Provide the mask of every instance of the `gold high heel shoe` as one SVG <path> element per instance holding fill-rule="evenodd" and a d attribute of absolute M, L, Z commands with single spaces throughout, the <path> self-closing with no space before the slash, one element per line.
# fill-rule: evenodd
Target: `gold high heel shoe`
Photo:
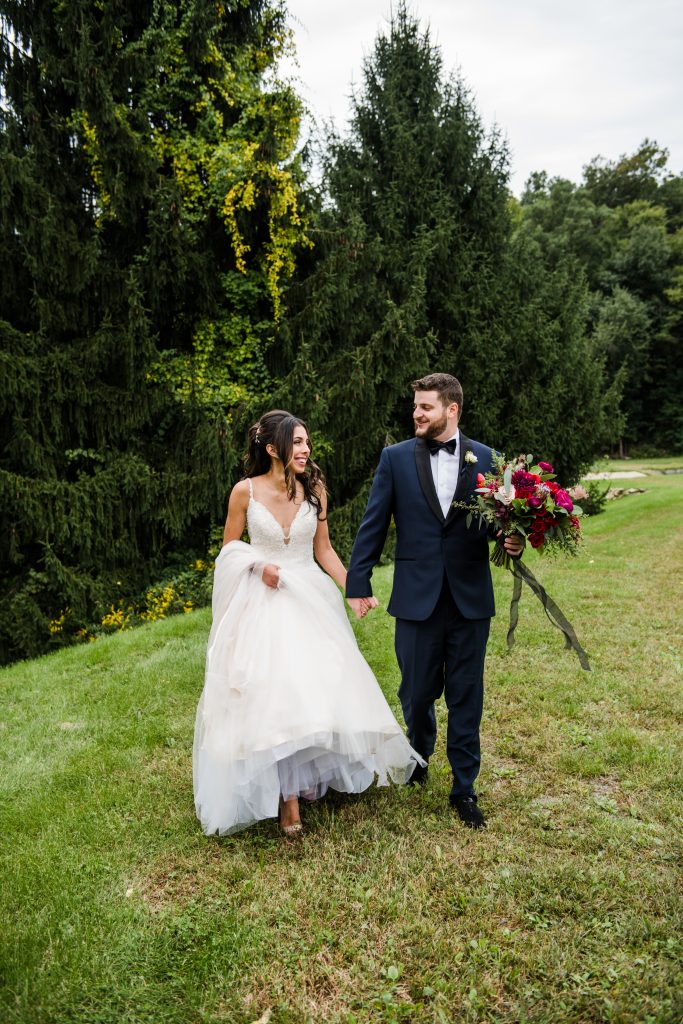
<path fill-rule="evenodd" d="M 278 823 L 281 831 L 287 838 L 292 838 L 300 836 L 303 832 L 303 825 L 301 821 L 295 822 L 289 825 L 282 825 L 282 811 L 284 802 L 281 797 L 278 810 Z"/>
<path fill-rule="evenodd" d="M 284 835 L 291 838 L 303 834 L 303 825 L 300 821 L 287 826 L 280 825 L 280 828 Z"/>

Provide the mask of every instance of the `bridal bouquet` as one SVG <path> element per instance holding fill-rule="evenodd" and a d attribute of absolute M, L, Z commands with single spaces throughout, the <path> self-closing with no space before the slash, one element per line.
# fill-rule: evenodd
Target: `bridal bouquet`
<path fill-rule="evenodd" d="M 576 555 L 581 536 L 580 519 L 582 508 L 574 503 L 568 491 L 557 484 L 553 468 L 549 463 L 540 461 L 534 465 L 532 455 L 520 455 L 515 461 L 508 461 L 504 455 L 496 455 L 494 459 L 494 471 L 485 475 L 478 473 L 474 505 L 468 505 L 467 526 L 474 518 L 501 531 L 503 535 L 521 534 L 536 549 L 542 553 L 554 550 Z M 502 546 L 497 544 L 490 558 L 495 564 L 511 568 L 510 559 Z"/>
<path fill-rule="evenodd" d="M 520 534 L 539 552 L 560 551 L 573 555 L 577 553 L 581 537 L 581 507 L 573 501 L 569 493 L 556 482 L 553 467 L 544 460 L 534 464 L 532 455 L 521 455 L 511 462 L 502 454 L 493 456 L 493 473 L 477 474 L 474 503 L 457 503 L 457 507 L 466 509 L 468 513 L 466 521 L 468 528 L 476 518 L 481 526 L 486 525 L 505 536 Z M 507 643 L 509 649 L 513 646 L 518 617 L 518 606 L 524 581 L 541 602 L 550 621 L 564 634 L 566 646 L 575 650 L 583 669 L 590 670 L 588 658 L 571 625 L 557 605 L 521 559 L 510 557 L 499 540 L 492 551 L 491 561 L 510 570 L 514 578 Z"/>

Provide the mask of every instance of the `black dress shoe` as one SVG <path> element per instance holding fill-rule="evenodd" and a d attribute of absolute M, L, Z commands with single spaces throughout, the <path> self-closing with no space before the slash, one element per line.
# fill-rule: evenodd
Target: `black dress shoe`
<path fill-rule="evenodd" d="M 422 766 L 417 764 L 411 776 L 407 781 L 407 785 L 415 785 L 426 786 L 428 779 L 428 765 Z"/>
<path fill-rule="evenodd" d="M 477 797 L 470 795 L 464 796 L 457 796 L 449 798 L 451 805 L 456 811 L 459 817 L 466 827 L 474 829 L 481 829 L 486 827 L 486 821 L 477 804 Z"/>

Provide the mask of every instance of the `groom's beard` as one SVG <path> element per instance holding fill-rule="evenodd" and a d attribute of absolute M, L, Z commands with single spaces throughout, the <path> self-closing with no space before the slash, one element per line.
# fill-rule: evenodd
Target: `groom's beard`
<path fill-rule="evenodd" d="M 448 421 L 446 412 L 444 412 L 442 418 L 437 421 L 432 423 L 426 427 L 426 429 L 415 423 L 415 435 L 427 439 L 432 439 L 437 437 L 445 431 L 447 426 Z"/>

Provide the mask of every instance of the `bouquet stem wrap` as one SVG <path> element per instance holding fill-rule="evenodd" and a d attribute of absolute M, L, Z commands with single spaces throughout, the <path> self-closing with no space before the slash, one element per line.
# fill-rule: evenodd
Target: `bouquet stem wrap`
<path fill-rule="evenodd" d="M 539 599 L 550 622 L 564 634 L 565 640 L 565 647 L 573 649 L 578 657 L 583 670 L 591 671 L 587 655 L 580 643 L 572 626 L 556 604 L 526 565 L 519 559 L 509 559 L 509 567 L 514 579 L 512 596 L 510 608 L 510 618 L 507 636 L 507 645 L 510 650 L 514 644 L 514 633 L 518 622 L 519 606 L 522 590 L 522 580 L 526 583 Z"/>

